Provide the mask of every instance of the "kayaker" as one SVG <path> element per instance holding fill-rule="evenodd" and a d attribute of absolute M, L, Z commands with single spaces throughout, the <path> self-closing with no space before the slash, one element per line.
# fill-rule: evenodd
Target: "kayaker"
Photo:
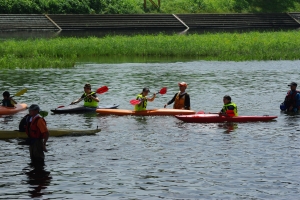
<path fill-rule="evenodd" d="M 291 111 L 298 112 L 296 111 L 300 110 L 300 91 L 296 90 L 297 86 L 297 84 L 296 82 L 292 82 L 287 86 L 290 86 L 290 90 L 287 93 L 284 102 L 281 104 L 280 109 L 284 111 Z"/>
<path fill-rule="evenodd" d="M 25 116 L 25 129 L 27 136 L 28 134 L 28 139 L 27 141 L 29 145 L 30 155 L 30 156 L 32 163 L 44 163 L 44 159 L 45 157 L 44 152 L 47 152 L 46 145 L 49 135 L 49 133 L 46 125 L 46 121 L 39 115 L 40 109 L 38 105 L 34 104 L 32 104 L 29 108 L 29 115 Z"/>
<path fill-rule="evenodd" d="M 71 105 L 75 104 L 83 100 L 84 100 L 84 106 L 87 107 L 98 107 L 98 104 L 99 100 L 96 94 L 96 93 L 91 91 L 91 85 L 88 83 L 86 83 L 84 87 L 84 94 L 81 96 L 82 97 L 72 102 Z"/>
<path fill-rule="evenodd" d="M 139 104 L 135 105 L 135 106 L 134 110 L 137 111 L 141 111 L 146 110 L 148 100 L 150 102 L 154 101 L 154 100 L 156 96 L 155 92 L 152 97 L 153 98 L 148 98 L 147 95 L 148 95 L 150 91 L 149 88 L 145 87 L 144 89 L 143 87 L 142 94 L 141 92 L 138 96 L 137 94 L 136 100 L 139 100 L 140 102 Z"/>
<path fill-rule="evenodd" d="M 8 91 L 4 91 L 6 92 L 3 92 L 3 95 L 2 106 L 11 107 L 16 107 L 14 106 L 18 103 L 11 97 L 10 98 L 10 93 Z"/>
<path fill-rule="evenodd" d="M 166 107 L 174 102 L 175 102 L 173 106 L 174 109 L 183 109 L 190 110 L 190 97 L 188 93 L 186 91 L 187 85 L 188 84 L 184 82 L 180 82 L 179 84 L 178 82 L 179 89 L 180 91 L 174 95 L 174 96 L 168 103 L 164 105 L 164 108 L 166 108 Z"/>
<path fill-rule="evenodd" d="M 231 102 L 231 97 L 227 95 L 226 94 L 223 98 L 223 101 L 224 105 L 221 111 L 220 110 L 220 114 L 225 115 L 232 117 L 234 116 L 238 116 L 238 112 L 237 107 L 235 103 Z"/>

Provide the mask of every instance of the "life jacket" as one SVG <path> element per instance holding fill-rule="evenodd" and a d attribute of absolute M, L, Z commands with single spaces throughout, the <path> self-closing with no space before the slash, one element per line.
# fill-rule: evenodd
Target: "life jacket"
<path fill-rule="evenodd" d="M 229 104 L 225 104 L 223 107 L 222 112 L 227 114 L 227 115 L 231 117 L 235 116 L 239 116 L 238 115 L 237 107 L 235 103 L 227 103 Z M 229 110 L 229 107 L 232 107 L 232 105 L 234 109 L 233 110 Z"/>
<path fill-rule="evenodd" d="M 84 93 L 84 106 L 89 107 L 98 107 L 98 102 L 93 99 L 88 97 L 88 95 L 92 95 L 96 93 L 94 92 L 89 93 L 91 94 Z"/>
<path fill-rule="evenodd" d="M 37 125 L 38 120 L 44 120 L 45 122 L 44 118 L 39 117 L 41 116 L 36 116 L 36 118 L 35 116 L 31 122 L 28 121 L 26 126 L 25 128 L 26 134 L 27 134 L 29 138 L 42 139 L 43 137 L 43 136 L 40 130 Z"/>
<path fill-rule="evenodd" d="M 187 93 L 183 93 L 185 94 L 181 96 L 181 99 L 180 96 L 180 91 L 179 91 L 176 96 L 175 101 L 173 107 L 175 109 L 184 109 L 185 105 L 185 97 Z"/>
<path fill-rule="evenodd" d="M 147 97 L 143 97 L 143 96 L 142 94 L 138 94 L 136 99 L 138 100 L 142 100 L 144 101 L 140 104 L 135 105 L 135 111 L 141 111 L 146 110 L 147 104 L 147 100 L 148 102 Z"/>
<path fill-rule="evenodd" d="M 287 93 L 286 97 L 285 98 L 284 104 L 286 107 L 286 109 L 289 109 L 290 106 L 296 107 L 297 102 L 296 97 L 297 94 L 300 93 L 300 91 L 296 90 L 295 91 L 289 90 Z"/>
<path fill-rule="evenodd" d="M 2 106 L 9 107 L 15 107 L 11 100 L 9 99 L 3 99 L 2 102 Z"/>

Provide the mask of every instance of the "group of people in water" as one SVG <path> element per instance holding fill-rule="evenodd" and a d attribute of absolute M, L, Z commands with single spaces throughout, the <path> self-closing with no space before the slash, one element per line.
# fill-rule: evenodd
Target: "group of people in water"
<path fill-rule="evenodd" d="M 28 136 L 27 144 L 29 145 L 30 155 L 32 162 L 44 162 L 44 154 L 47 150 L 46 145 L 49 135 L 45 119 L 40 115 L 40 108 L 37 104 L 33 104 L 28 108 L 29 114 L 24 117 L 21 121 L 19 126 L 19 130 L 25 132 Z M 191 109 L 190 100 L 190 96 L 186 91 L 188 84 L 184 82 L 178 83 L 179 88 L 179 92 L 176 93 L 171 100 L 167 102 L 164 106 L 164 108 L 173 103 L 173 109 L 184 109 L 189 110 Z M 296 90 L 297 86 L 297 83 L 293 82 L 288 85 L 290 89 L 287 93 L 283 103 L 280 105 L 280 109 L 284 111 L 291 111 L 295 112 L 300 110 L 300 91 Z M 80 102 L 80 101 L 84 100 L 84 106 L 89 107 L 97 107 L 99 100 L 95 92 L 92 91 L 91 85 L 88 83 L 84 85 L 84 94 L 78 99 L 72 102 L 71 104 L 75 104 Z M 155 92 L 152 97 L 148 97 L 149 92 L 150 92 L 149 88 L 145 87 L 140 94 L 137 95 L 136 100 L 140 101 L 135 106 L 135 111 L 142 111 L 147 109 L 147 101 L 152 102 L 157 97 Z M 231 101 L 231 97 L 226 94 L 223 98 L 223 107 L 219 113 L 220 115 L 224 115 L 232 117 L 234 116 L 238 116 L 238 109 L 236 104 Z M 6 90 L 3 94 L 2 106 L 10 107 L 14 107 L 17 103 L 10 95 L 10 93 Z"/>

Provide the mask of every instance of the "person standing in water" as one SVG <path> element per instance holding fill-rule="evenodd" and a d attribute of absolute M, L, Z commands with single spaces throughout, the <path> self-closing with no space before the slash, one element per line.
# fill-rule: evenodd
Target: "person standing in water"
<path fill-rule="evenodd" d="M 139 100 L 140 102 L 139 104 L 135 105 L 135 111 L 141 111 L 146 110 L 147 106 L 147 102 L 149 101 L 150 102 L 154 101 L 154 100 L 156 96 L 155 92 L 151 98 L 148 98 L 147 95 L 148 95 L 150 91 L 149 88 L 145 87 L 144 89 L 143 87 L 142 93 L 138 94 L 136 98 L 136 100 Z"/>
<path fill-rule="evenodd" d="M 280 105 L 280 109 L 284 111 L 292 111 L 296 112 L 300 110 L 300 91 L 296 90 L 297 86 L 297 84 L 296 82 L 292 82 L 287 86 L 290 86 L 290 90 L 287 93 L 284 102 Z"/>
<path fill-rule="evenodd" d="M 75 104 L 81 101 L 82 100 L 84 100 L 84 106 L 87 107 L 98 107 L 98 104 L 99 100 L 96 94 L 96 93 L 91 91 L 91 86 L 88 82 L 86 85 L 85 83 L 84 90 L 84 94 L 81 96 L 82 97 L 72 102 L 71 105 Z"/>
<path fill-rule="evenodd" d="M 181 109 L 190 110 L 190 97 L 188 93 L 186 91 L 187 85 L 188 84 L 184 82 L 180 82 L 179 84 L 178 82 L 179 89 L 180 91 L 174 95 L 174 96 L 168 103 L 164 105 L 164 108 L 166 108 L 166 107 L 174 102 L 175 102 L 173 106 L 174 109 Z"/>
<path fill-rule="evenodd" d="M 25 115 L 25 126 L 24 126 L 26 133 L 28 136 L 28 142 L 29 146 L 30 156 L 32 163 L 44 163 L 44 159 L 45 157 L 44 152 L 47 152 L 46 145 L 49 136 L 49 132 L 47 128 L 46 121 L 39 115 L 40 109 L 38 105 L 34 104 L 32 104 L 29 108 L 29 115 Z"/>

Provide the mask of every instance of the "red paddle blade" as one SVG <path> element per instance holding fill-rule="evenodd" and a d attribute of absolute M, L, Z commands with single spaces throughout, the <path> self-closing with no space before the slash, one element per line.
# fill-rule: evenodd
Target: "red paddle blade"
<path fill-rule="evenodd" d="M 162 95 L 167 93 L 167 87 L 163 87 L 159 92 L 161 95 L 162 93 Z"/>
<path fill-rule="evenodd" d="M 135 105 L 141 104 L 140 103 L 141 101 L 134 99 L 130 101 L 130 104 Z"/>
<path fill-rule="evenodd" d="M 103 86 L 99 88 L 96 90 L 96 93 L 101 94 L 106 92 L 110 89 L 106 86 Z"/>

